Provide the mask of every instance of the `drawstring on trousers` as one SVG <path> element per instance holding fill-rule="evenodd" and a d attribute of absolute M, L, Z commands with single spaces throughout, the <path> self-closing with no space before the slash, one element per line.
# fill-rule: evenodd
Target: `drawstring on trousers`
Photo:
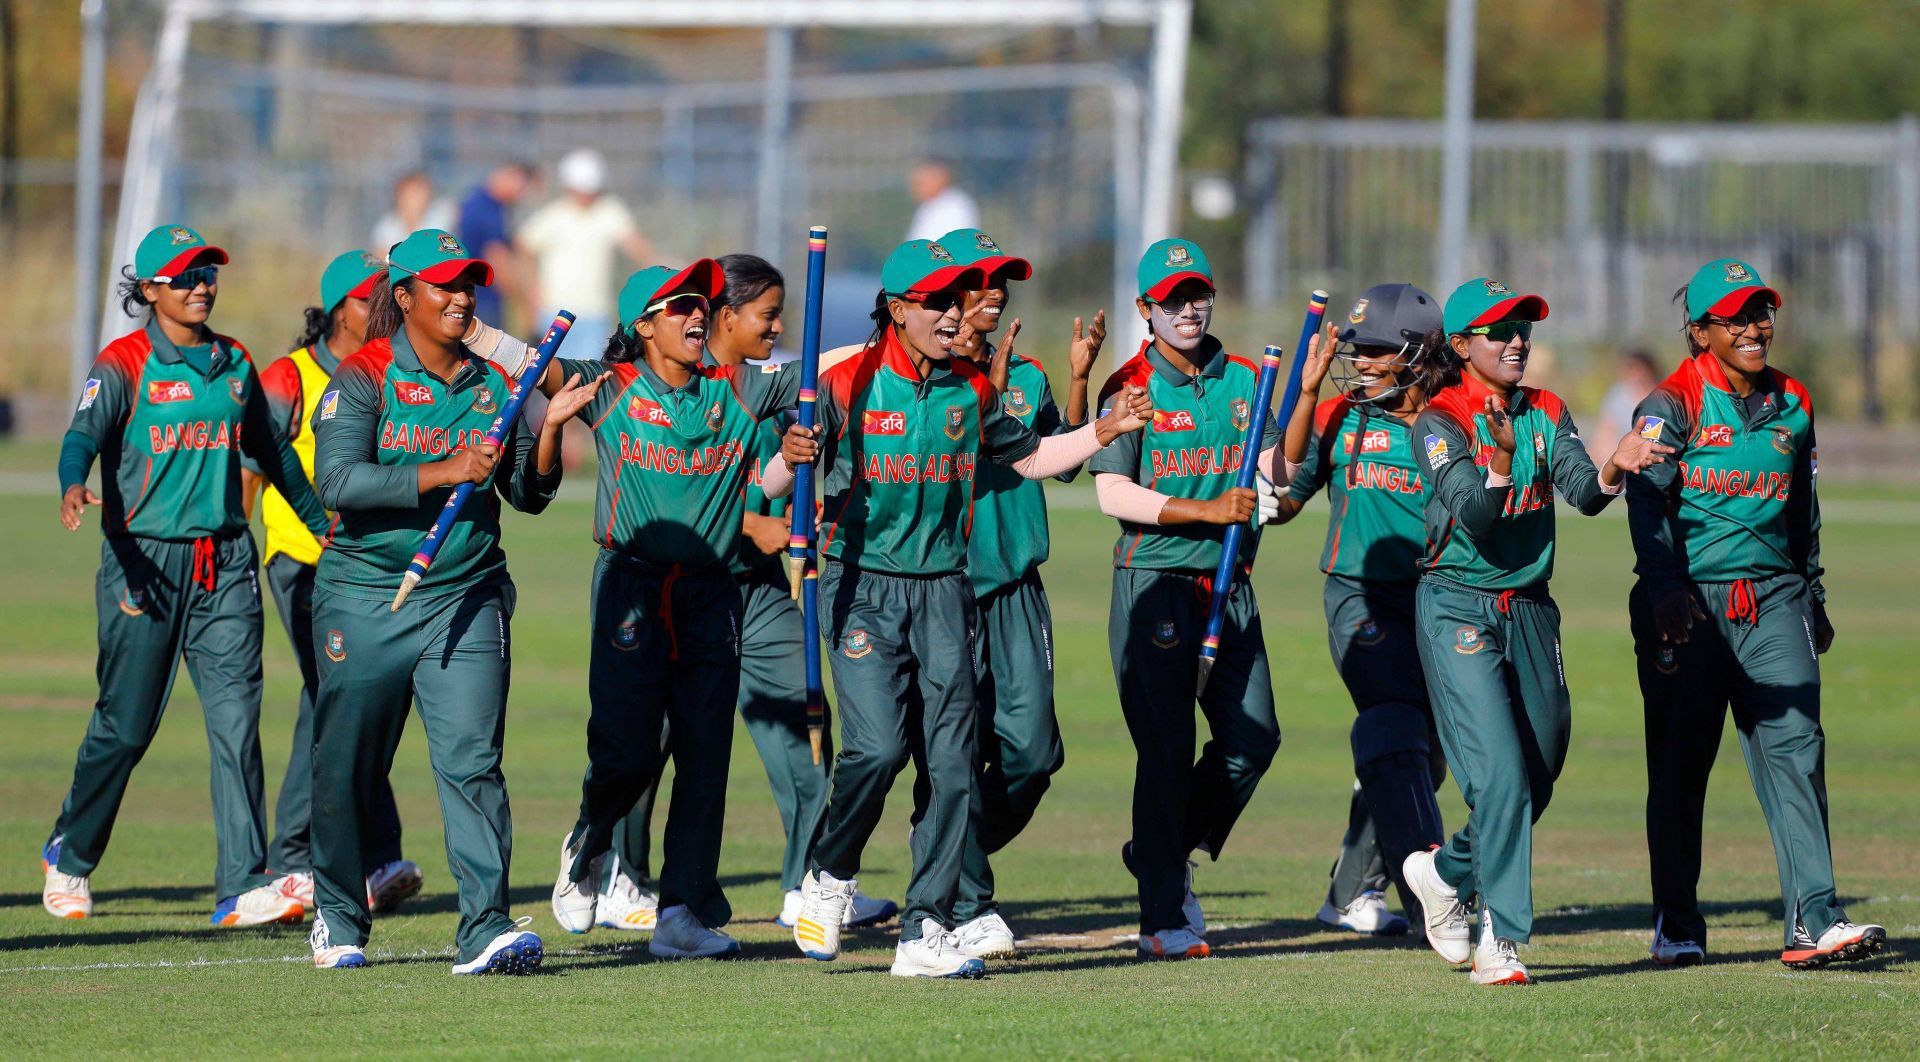
<path fill-rule="evenodd" d="M 204 537 L 193 540 L 193 559 L 192 580 L 210 594 L 216 587 L 215 541 L 212 537 Z"/>

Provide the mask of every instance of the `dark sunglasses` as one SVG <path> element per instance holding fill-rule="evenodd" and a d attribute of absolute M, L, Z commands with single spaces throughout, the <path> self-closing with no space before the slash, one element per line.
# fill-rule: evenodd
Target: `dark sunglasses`
<path fill-rule="evenodd" d="M 1196 313 L 1203 313 L 1211 309 L 1217 294 L 1210 291 L 1187 298 L 1172 296 L 1154 303 L 1162 312 L 1171 317 L 1177 317 L 1186 312 L 1189 307 Z"/>
<path fill-rule="evenodd" d="M 944 313 L 958 304 L 963 300 L 965 293 L 950 288 L 931 292 L 908 292 L 898 296 L 902 300 L 920 305 L 931 312 Z"/>
<path fill-rule="evenodd" d="M 691 293 L 682 293 L 662 300 L 647 307 L 641 316 L 647 316 L 663 310 L 668 316 L 677 317 L 689 316 L 696 310 L 709 310 L 709 301 L 702 295 Z"/>
<path fill-rule="evenodd" d="M 211 287 L 217 284 L 218 267 L 210 265 L 189 269 L 171 278 L 167 283 L 171 289 L 190 291 L 203 284 Z"/>
<path fill-rule="evenodd" d="M 1530 341 L 1534 321 L 1502 321 L 1488 325 L 1467 329 L 1469 334 L 1483 336 L 1495 342 L 1503 344 L 1507 343 L 1517 336 L 1523 341 Z"/>

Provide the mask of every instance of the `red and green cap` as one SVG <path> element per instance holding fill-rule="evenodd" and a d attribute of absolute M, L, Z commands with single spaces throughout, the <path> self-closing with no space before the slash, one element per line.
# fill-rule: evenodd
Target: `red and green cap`
<path fill-rule="evenodd" d="M 379 257 L 364 249 L 356 249 L 339 255 L 331 261 L 323 272 L 320 283 L 320 306 L 324 312 L 331 313 L 345 298 L 368 298 L 385 265 Z"/>
<path fill-rule="evenodd" d="M 979 266 L 963 262 L 941 242 L 921 239 L 904 242 L 889 254 L 883 265 L 881 277 L 882 291 L 891 296 L 930 293 L 958 285 L 968 290 L 976 290 L 985 286 L 987 272 Z"/>
<path fill-rule="evenodd" d="M 983 271 L 989 283 L 996 277 L 1024 282 L 1032 277 L 1032 268 L 1029 260 L 1005 254 L 989 234 L 975 228 L 955 229 L 935 241 L 950 252 L 958 264 L 976 266 Z"/>
<path fill-rule="evenodd" d="M 1169 238 L 1154 243 L 1145 251 L 1136 270 L 1140 297 L 1155 302 L 1163 301 L 1180 283 L 1189 279 L 1199 279 L 1212 288 L 1214 283 L 1208 258 L 1198 244 L 1185 239 Z"/>
<path fill-rule="evenodd" d="M 491 285 L 493 278 L 492 267 L 482 258 L 471 256 L 457 237 L 440 229 L 422 229 L 412 233 L 390 250 L 387 259 L 389 281 L 396 283 L 409 277 L 415 277 L 433 284 L 446 284 L 476 268 L 481 273 L 477 283 L 483 286 Z"/>
<path fill-rule="evenodd" d="M 1443 327 L 1447 334 L 1460 334 L 1474 328 L 1505 320 L 1539 321 L 1545 319 L 1549 312 L 1548 304 L 1541 296 L 1534 294 L 1516 294 L 1498 281 L 1485 277 L 1479 277 L 1462 284 L 1451 293 L 1444 304 Z"/>
<path fill-rule="evenodd" d="M 1709 315 L 1724 317 L 1736 314 L 1756 293 L 1770 297 L 1773 306 L 1778 307 L 1782 301 L 1777 291 L 1765 285 L 1757 271 L 1749 264 L 1738 259 L 1724 258 L 1705 263 L 1693 276 L 1686 287 L 1686 307 L 1689 321 L 1699 321 Z"/>
<path fill-rule="evenodd" d="M 651 266 L 633 273 L 624 284 L 618 296 L 617 307 L 622 332 L 631 336 L 634 323 L 649 313 L 656 303 L 667 296 L 684 290 L 699 294 L 710 300 L 718 296 L 724 288 L 724 273 L 718 262 L 709 258 L 702 258 L 681 269 L 668 266 Z"/>
<path fill-rule="evenodd" d="M 203 265 L 223 265 L 230 259 L 222 248 L 209 244 L 193 227 L 177 224 L 165 224 L 148 231 L 137 246 L 133 263 L 136 275 L 142 280 L 166 282 L 188 270 Z"/>

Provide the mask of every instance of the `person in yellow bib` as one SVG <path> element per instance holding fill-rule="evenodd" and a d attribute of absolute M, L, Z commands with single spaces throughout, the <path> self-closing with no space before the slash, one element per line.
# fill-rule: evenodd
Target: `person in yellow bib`
<path fill-rule="evenodd" d="M 243 495 L 250 510 L 257 495 L 266 537 L 265 576 L 301 670 L 302 685 L 291 755 L 274 810 L 274 838 L 268 851 L 268 866 L 277 874 L 276 887 L 314 910 L 311 847 L 313 709 L 318 677 L 311 628 L 313 579 L 323 547 L 277 489 L 266 483 L 251 460 L 243 461 Z M 369 296 L 384 263 L 380 256 L 357 248 L 335 257 L 321 275 L 319 305 L 306 308 L 306 328 L 293 351 L 261 371 L 261 386 L 275 424 L 285 431 L 310 483 L 314 467 L 314 433 L 308 428 L 337 365 L 365 344 Z M 401 857 L 401 826 L 391 790 L 384 778 L 379 783 L 366 859 L 369 905 L 375 913 L 390 911 L 420 890 L 423 878 L 418 865 Z"/>

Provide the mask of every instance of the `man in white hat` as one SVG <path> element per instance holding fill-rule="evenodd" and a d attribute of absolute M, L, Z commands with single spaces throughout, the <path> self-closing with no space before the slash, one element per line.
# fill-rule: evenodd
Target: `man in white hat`
<path fill-rule="evenodd" d="M 582 357 L 598 356 L 614 329 L 616 283 L 629 271 L 616 263 L 616 250 L 624 253 L 632 267 L 652 262 L 655 250 L 637 226 L 630 210 L 616 197 L 604 193 L 608 166 L 600 152 L 584 147 L 563 155 L 556 168 L 556 178 L 562 194 L 530 215 L 516 234 L 516 249 L 535 260 L 535 285 L 530 302 L 543 309 L 534 326 L 542 330 L 560 307 L 570 310 L 578 317 L 570 332 L 569 348 Z"/>

